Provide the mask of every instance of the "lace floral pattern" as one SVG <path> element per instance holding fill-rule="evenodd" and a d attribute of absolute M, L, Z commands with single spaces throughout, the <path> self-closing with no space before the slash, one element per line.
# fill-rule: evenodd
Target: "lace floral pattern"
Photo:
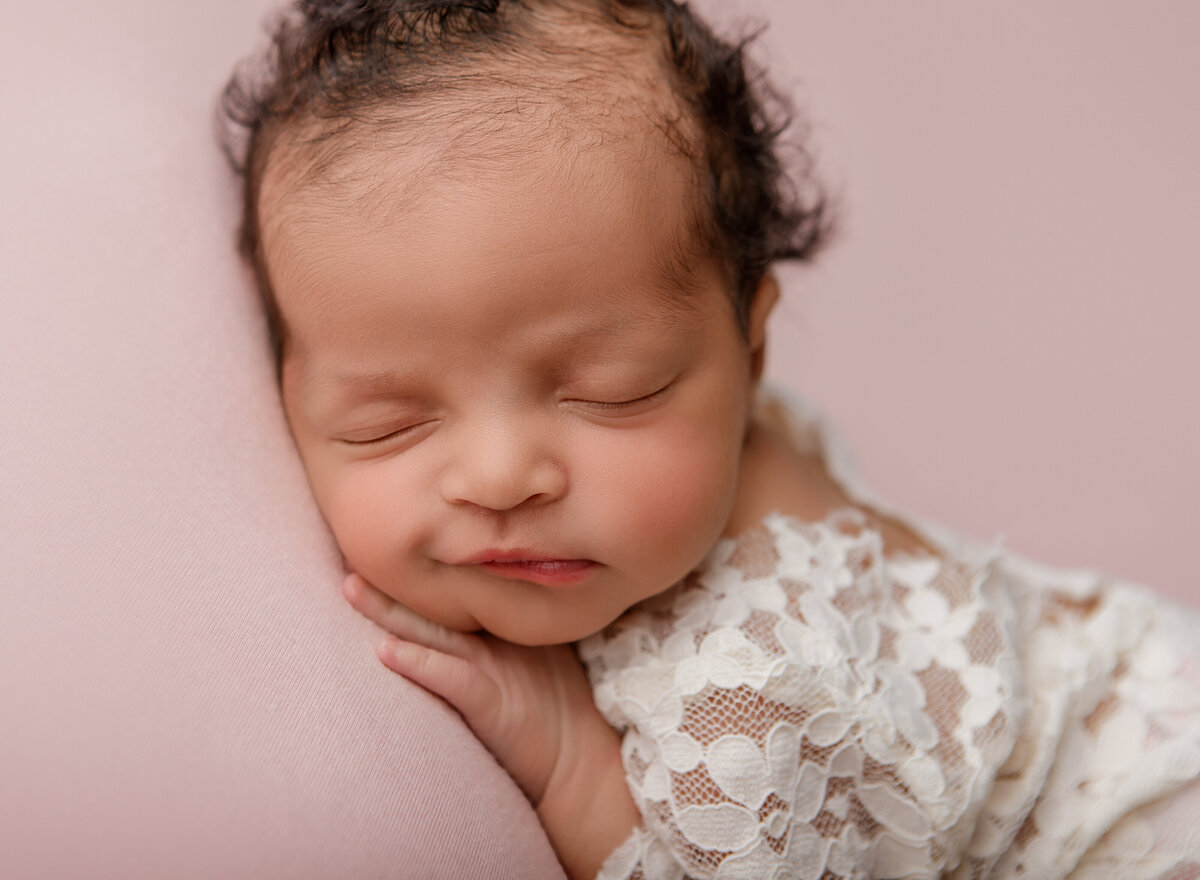
<path fill-rule="evenodd" d="M 773 514 L 757 529 L 719 543 L 702 566 L 681 584 L 630 611 L 604 631 L 578 644 L 601 712 L 623 735 L 623 763 L 644 824 L 604 865 L 602 880 L 704 878 L 1035 878 L 1200 880 L 1200 652 L 1200 620 L 1135 589 L 1085 574 L 1053 572 L 995 550 L 886 557 L 880 536 L 859 512 L 847 508 L 816 524 Z"/>

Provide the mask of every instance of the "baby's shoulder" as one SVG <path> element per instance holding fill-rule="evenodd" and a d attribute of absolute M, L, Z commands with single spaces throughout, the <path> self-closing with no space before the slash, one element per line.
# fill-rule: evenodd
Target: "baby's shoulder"
<path fill-rule="evenodd" d="M 726 531 L 727 535 L 736 536 L 757 528 L 771 514 L 780 514 L 807 523 L 822 523 L 846 510 L 855 511 L 882 539 L 886 554 L 938 556 L 938 550 L 907 523 L 904 518 L 880 510 L 860 498 L 831 471 L 829 455 L 812 425 L 797 425 L 781 406 L 773 402 L 759 407 L 748 431 L 742 458 L 737 500 Z"/>

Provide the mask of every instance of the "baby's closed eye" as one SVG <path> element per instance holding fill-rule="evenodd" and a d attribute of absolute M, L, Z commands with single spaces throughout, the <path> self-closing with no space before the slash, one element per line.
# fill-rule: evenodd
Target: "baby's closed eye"
<path fill-rule="evenodd" d="M 338 443 L 353 447 L 372 447 L 405 440 L 414 440 L 437 425 L 438 419 L 432 418 L 424 418 L 412 421 L 378 426 L 360 431 L 348 432 L 334 438 Z"/>
<path fill-rule="evenodd" d="M 604 395 L 599 394 L 584 398 L 569 398 L 564 402 L 572 405 L 584 407 L 607 414 L 616 414 L 620 412 L 639 411 L 656 402 L 670 391 L 676 381 L 672 380 L 643 394 L 632 393 Z"/>

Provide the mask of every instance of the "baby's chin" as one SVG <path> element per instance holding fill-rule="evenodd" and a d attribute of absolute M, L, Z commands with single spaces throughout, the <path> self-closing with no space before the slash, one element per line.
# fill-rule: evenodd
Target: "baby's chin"
<path fill-rule="evenodd" d="M 540 626 L 527 621 L 515 622 L 507 621 L 489 626 L 485 624 L 478 624 L 472 631 L 480 635 L 491 635 L 516 645 L 527 647 L 545 647 L 562 644 L 568 644 L 587 637 L 605 628 L 588 626 L 573 627 L 558 625 L 550 627 Z"/>
<path fill-rule="evenodd" d="M 669 584 L 658 593 L 627 606 L 619 606 L 602 613 L 582 614 L 578 620 L 566 620 L 560 615 L 551 614 L 551 619 L 543 619 L 530 615 L 518 615 L 518 619 L 511 619 L 495 622 L 490 626 L 485 618 L 480 630 L 515 644 L 530 647 L 539 647 L 574 643 L 595 635 L 609 627 L 630 610 L 647 601 L 651 601 L 658 595 L 671 589 L 674 584 Z"/>

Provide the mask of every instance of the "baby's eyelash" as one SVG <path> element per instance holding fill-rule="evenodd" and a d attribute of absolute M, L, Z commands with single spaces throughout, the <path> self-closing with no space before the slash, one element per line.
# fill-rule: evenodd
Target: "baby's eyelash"
<path fill-rule="evenodd" d="M 366 440 L 353 440 L 345 439 L 341 442 L 355 446 L 370 446 L 380 444 L 397 436 L 400 432 L 393 432 L 383 436 Z"/>
<path fill-rule="evenodd" d="M 351 446 L 362 447 L 376 446 L 405 435 L 415 430 L 426 422 L 402 428 L 377 437 L 364 440 L 357 440 L 344 438 L 340 438 L 340 442 Z"/>
<path fill-rule="evenodd" d="M 629 407 L 639 404 L 646 403 L 658 397 L 668 390 L 674 384 L 673 381 L 656 390 L 646 395 L 623 401 L 599 401 L 591 400 L 585 402 L 591 406 L 603 409 L 617 409 Z"/>

